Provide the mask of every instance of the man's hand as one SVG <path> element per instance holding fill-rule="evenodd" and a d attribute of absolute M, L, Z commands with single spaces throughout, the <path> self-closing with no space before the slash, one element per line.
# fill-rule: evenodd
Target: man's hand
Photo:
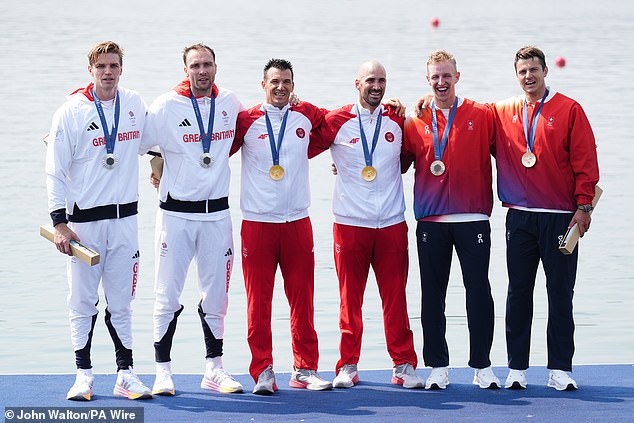
<path fill-rule="evenodd" d="M 430 107 L 431 103 L 433 99 L 433 95 L 429 94 L 427 94 L 423 96 L 416 102 L 415 109 L 416 114 L 420 117 L 421 116 L 424 109 Z"/>
<path fill-rule="evenodd" d="M 401 103 L 399 99 L 389 99 L 386 103 L 386 105 L 393 107 L 395 110 L 395 112 L 398 117 L 402 117 L 405 116 L 406 112 L 406 107 Z"/>
<path fill-rule="evenodd" d="M 70 241 L 73 240 L 80 243 L 80 240 L 76 233 L 69 228 L 68 228 L 66 223 L 60 223 L 54 226 L 54 243 L 57 249 L 62 253 L 72 256 L 72 252 L 70 248 Z"/>
<path fill-rule="evenodd" d="M 568 226 L 569 228 L 577 224 L 579 232 L 580 237 L 583 237 L 585 233 L 589 230 L 591 219 L 590 213 L 586 212 L 582 210 L 577 210 L 573 216 Z"/>
<path fill-rule="evenodd" d="M 331 168 L 332 174 L 336 176 L 338 173 L 337 168 L 334 162 L 332 163 L 331 164 Z"/>
<path fill-rule="evenodd" d="M 151 173 L 150 178 L 150 182 L 152 186 L 158 190 L 160 183 L 160 178 L 159 178 L 153 173 Z"/>
<path fill-rule="evenodd" d="M 291 93 L 289 98 L 289 102 L 291 106 L 295 106 L 301 102 L 300 98 L 293 92 L 294 93 Z"/>

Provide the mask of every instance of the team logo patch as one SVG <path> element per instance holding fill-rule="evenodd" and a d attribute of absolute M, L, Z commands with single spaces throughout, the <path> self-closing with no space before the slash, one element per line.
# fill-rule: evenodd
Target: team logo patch
<path fill-rule="evenodd" d="M 424 132 L 425 135 L 429 135 L 431 133 L 430 130 L 429 125 L 425 125 Z"/>
<path fill-rule="evenodd" d="M 554 121 L 555 121 L 554 117 L 550 116 L 552 117 L 549 117 L 547 121 L 547 125 L 551 127 L 554 125 Z"/>
<path fill-rule="evenodd" d="M 167 255 L 168 251 L 168 246 L 166 242 L 164 240 L 161 244 L 160 255 L 161 257 L 165 257 Z"/>
<path fill-rule="evenodd" d="M 394 134 L 391 132 L 386 132 L 385 135 L 385 140 L 390 143 L 394 141 Z"/>
<path fill-rule="evenodd" d="M 221 118 L 224 125 L 227 126 L 230 124 L 230 117 L 226 110 L 222 110 L 221 114 Z"/>
<path fill-rule="evenodd" d="M 297 128 L 296 133 L 297 136 L 301 139 L 303 139 L 305 136 L 305 132 L 303 128 Z"/>
<path fill-rule="evenodd" d="M 136 126 L 136 117 L 132 110 L 131 109 L 128 113 L 130 125 L 132 126 Z"/>
<path fill-rule="evenodd" d="M 468 128 L 466 128 L 470 131 L 473 131 L 474 129 L 473 121 L 472 120 L 468 120 L 467 124 Z"/>

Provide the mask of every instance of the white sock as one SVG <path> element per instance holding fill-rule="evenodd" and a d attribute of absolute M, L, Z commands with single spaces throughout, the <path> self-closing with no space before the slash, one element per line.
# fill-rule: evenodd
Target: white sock
<path fill-rule="evenodd" d="M 171 361 L 169 362 L 164 362 L 160 363 L 158 362 L 156 363 L 156 367 L 157 371 L 160 369 L 167 373 L 170 373 L 171 375 Z"/>
<path fill-rule="evenodd" d="M 87 377 L 93 377 L 93 374 L 92 369 L 77 369 L 77 373 L 78 375 L 81 374 Z"/>
<path fill-rule="evenodd" d="M 206 369 L 217 369 L 215 368 L 221 369 L 223 368 L 222 357 L 223 356 L 216 356 L 218 357 L 208 358 L 206 360 Z"/>

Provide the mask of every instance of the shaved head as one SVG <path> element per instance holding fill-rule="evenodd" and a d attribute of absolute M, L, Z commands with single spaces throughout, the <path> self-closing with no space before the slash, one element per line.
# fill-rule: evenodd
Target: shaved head
<path fill-rule="evenodd" d="M 359 69 L 355 82 L 355 86 L 359 92 L 359 101 L 362 106 L 372 112 L 379 106 L 385 92 L 386 86 L 386 71 L 382 64 L 377 61 L 369 61 L 362 64 Z"/>
<path fill-rule="evenodd" d="M 362 64 L 359 69 L 357 75 L 357 80 L 361 80 L 364 77 L 370 73 L 375 72 L 381 72 L 384 76 L 386 73 L 384 66 L 379 62 L 374 60 L 372 61 L 368 61 Z"/>

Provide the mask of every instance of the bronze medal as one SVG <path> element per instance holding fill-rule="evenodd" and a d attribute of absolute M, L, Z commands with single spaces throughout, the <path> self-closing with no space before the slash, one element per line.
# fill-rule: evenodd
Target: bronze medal
<path fill-rule="evenodd" d="M 430 168 L 431 173 L 435 176 L 439 176 L 443 175 L 446 169 L 446 167 L 443 161 L 439 160 L 435 160 L 435 161 L 431 163 Z"/>
<path fill-rule="evenodd" d="M 534 153 L 530 152 L 525 152 L 522 156 L 521 160 L 524 167 L 529 168 L 533 167 L 536 163 L 536 157 Z"/>
<path fill-rule="evenodd" d="M 269 174 L 272 179 L 276 181 L 281 180 L 284 176 L 285 171 L 283 167 L 279 165 L 272 165 L 269 171 Z"/>
<path fill-rule="evenodd" d="M 377 174 L 376 168 L 372 166 L 365 166 L 362 170 L 362 175 L 363 179 L 369 182 L 372 181 L 376 178 Z"/>

